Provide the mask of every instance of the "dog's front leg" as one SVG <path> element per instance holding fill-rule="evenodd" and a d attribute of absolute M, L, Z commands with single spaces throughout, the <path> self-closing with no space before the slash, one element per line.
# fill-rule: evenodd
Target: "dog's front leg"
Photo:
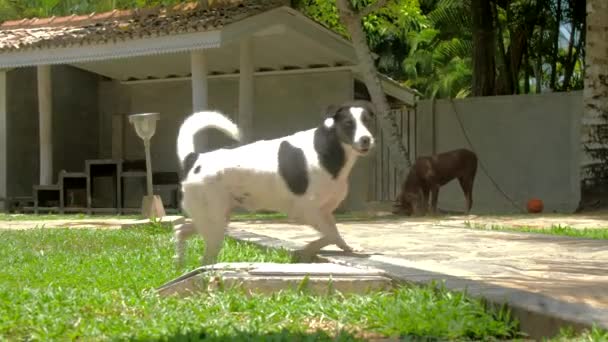
<path fill-rule="evenodd" d="M 429 211 L 430 190 L 428 186 L 424 186 L 420 191 L 421 191 L 420 198 L 422 198 L 423 202 L 421 206 L 421 210 L 422 210 L 421 214 L 422 216 L 426 215 Z"/>
<path fill-rule="evenodd" d="M 330 223 L 333 228 L 329 229 L 332 233 L 330 234 L 335 234 L 334 241 L 335 239 L 335 244 L 341 249 L 346 252 L 351 252 L 360 251 L 360 248 L 354 248 L 349 245 L 345 241 L 342 237 L 337 228 L 336 222 L 334 217 L 332 213 L 324 213 L 326 221 Z"/>
<path fill-rule="evenodd" d="M 299 262 L 311 262 L 317 253 L 324 247 L 331 244 L 331 240 L 326 236 L 322 236 L 322 237 L 309 243 L 301 249 L 296 251 L 296 255 Z"/>
<path fill-rule="evenodd" d="M 439 193 L 440 186 L 436 185 L 434 185 L 431 190 L 432 194 L 432 214 L 435 215 L 437 214 L 438 192 Z"/>
<path fill-rule="evenodd" d="M 320 211 L 308 217 L 307 223 L 311 225 L 317 231 L 322 234 L 322 237 L 309 243 L 302 249 L 298 253 L 300 260 L 310 261 L 322 248 L 331 244 L 336 244 L 341 249 L 346 252 L 353 252 L 355 249 L 348 245 L 341 236 L 337 228 L 333 215 Z"/>

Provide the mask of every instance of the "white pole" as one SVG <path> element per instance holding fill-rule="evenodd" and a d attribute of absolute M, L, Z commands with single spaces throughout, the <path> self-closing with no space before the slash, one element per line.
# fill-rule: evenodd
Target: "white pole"
<path fill-rule="evenodd" d="M 150 139 L 144 139 L 145 154 L 146 162 L 146 168 L 147 178 L 146 176 L 147 184 L 147 196 L 151 197 L 152 195 L 153 197 L 152 170 L 151 162 L 150 143 Z"/>
<path fill-rule="evenodd" d="M 250 142 L 253 137 L 253 119 L 254 97 L 254 75 L 253 52 L 252 38 L 244 38 L 240 43 L 240 58 L 239 93 L 239 115 L 238 120 L 239 126 L 243 135 L 243 142 Z"/>
<path fill-rule="evenodd" d="M 39 108 L 39 141 L 40 149 L 39 153 L 40 161 L 40 185 L 49 185 L 52 183 L 53 161 L 52 128 L 52 98 L 51 75 L 51 65 L 42 65 L 37 67 L 38 104 Z"/>

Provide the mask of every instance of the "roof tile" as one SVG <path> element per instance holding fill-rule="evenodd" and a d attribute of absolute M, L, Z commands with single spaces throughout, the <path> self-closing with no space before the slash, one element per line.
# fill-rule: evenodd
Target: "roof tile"
<path fill-rule="evenodd" d="M 287 4 L 287 0 L 217 0 L 207 9 L 199 8 L 198 2 L 187 3 L 168 8 L 161 7 L 133 10 L 118 10 L 102 13 L 93 13 L 86 15 L 74 15 L 62 17 L 40 18 L 6 21 L 0 25 L 0 52 L 60 46 L 92 44 L 99 42 L 128 40 L 142 37 L 206 31 L 217 29 L 250 16 Z"/>

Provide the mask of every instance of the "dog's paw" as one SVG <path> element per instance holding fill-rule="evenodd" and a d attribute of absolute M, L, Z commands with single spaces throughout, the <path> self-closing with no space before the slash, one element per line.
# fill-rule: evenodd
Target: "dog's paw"
<path fill-rule="evenodd" d="M 348 253 L 362 253 L 364 250 L 361 246 L 349 244 L 346 244 L 342 245 L 338 245 L 339 248 Z"/>

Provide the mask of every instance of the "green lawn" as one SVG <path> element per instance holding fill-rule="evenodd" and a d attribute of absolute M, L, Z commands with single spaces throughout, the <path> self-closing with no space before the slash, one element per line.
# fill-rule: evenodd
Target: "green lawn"
<path fill-rule="evenodd" d="M 170 231 L 159 226 L 148 226 L 129 230 L 57 229 L 37 229 L 16 231 L 0 230 L 0 339 L 17 340 L 165 340 L 195 341 L 205 339 L 255 339 L 271 337 L 275 340 L 329 339 L 348 340 L 373 336 L 402 336 L 444 339 L 478 339 L 509 338 L 517 336 L 517 326 L 504 311 L 497 313 L 488 311 L 480 301 L 470 299 L 461 293 L 448 292 L 436 287 L 400 287 L 394 291 L 345 296 L 339 294 L 319 296 L 293 291 L 279 292 L 270 296 L 245 294 L 235 289 L 195 296 L 185 299 L 158 297 L 150 290 L 181 274 L 172 265 L 173 246 Z M 227 240 L 219 261 L 257 261 L 292 262 L 287 251 L 265 251 L 249 244 Z M 187 265 L 190 269 L 196 267 L 204 244 L 199 238 L 189 242 Z"/>
<path fill-rule="evenodd" d="M 608 228 L 584 228 L 580 229 L 567 226 L 555 225 L 547 228 L 543 228 L 524 226 L 519 226 L 515 227 L 511 226 L 493 225 L 480 224 L 478 223 L 465 222 L 465 226 L 468 228 L 486 230 L 532 233 L 542 234 L 563 236 L 592 239 L 604 240 L 608 240 Z"/>

